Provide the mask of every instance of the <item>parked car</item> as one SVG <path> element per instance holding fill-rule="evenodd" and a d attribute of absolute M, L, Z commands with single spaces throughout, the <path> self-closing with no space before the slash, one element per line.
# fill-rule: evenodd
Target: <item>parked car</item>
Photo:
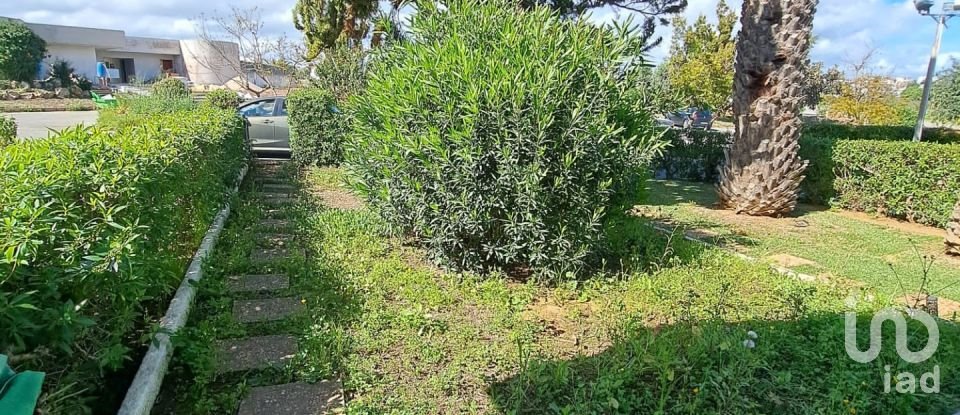
<path fill-rule="evenodd" d="M 662 125 L 688 129 L 703 129 L 707 130 L 712 129 L 715 118 L 714 114 L 710 110 L 693 107 L 679 110 L 667 114 L 661 119 L 657 121 Z"/>
<path fill-rule="evenodd" d="M 268 97 L 245 102 L 238 107 L 238 111 L 246 120 L 248 137 L 251 141 L 254 151 L 258 153 L 284 153 L 289 154 L 290 150 L 289 139 L 288 114 L 284 97 Z"/>

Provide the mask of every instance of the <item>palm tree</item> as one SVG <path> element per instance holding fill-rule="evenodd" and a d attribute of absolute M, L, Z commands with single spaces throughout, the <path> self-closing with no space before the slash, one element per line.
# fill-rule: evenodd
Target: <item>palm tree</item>
<path fill-rule="evenodd" d="M 734 142 L 726 151 L 726 160 L 720 172 L 719 198 L 722 205 L 739 213 L 752 215 L 779 216 L 790 212 L 795 208 L 799 186 L 807 163 L 798 156 L 798 142 L 801 126 L 800 111 L 803 99 L 804 64 L 809 50 L 813 17 L 818 0 L 744 0 L 741 21 L 742 27 L 736 46 L 733 105 L 735 128 Z"/>
<path fill-rule="evenodd" d="M 953 255 L 960 255 L 960 200 L 958 200 L 950 220 L 947 225 L 946 230 L 946 239 L 945 237 L 946 253 Z"/>

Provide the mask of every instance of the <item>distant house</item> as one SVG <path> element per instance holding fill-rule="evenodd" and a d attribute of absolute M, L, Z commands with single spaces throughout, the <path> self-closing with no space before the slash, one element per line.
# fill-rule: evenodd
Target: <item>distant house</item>
<path fill-rule="evenodd" d="M 229 81 L 240 76 L 239 46 L 228 42 L 206 42 L 199 40 L 175 40 L 127 36 L 123 30 L 115 30 L 43 24 L 24 22 L 27 26 L 46 42 L 49 56 L 45 61 L 52 63 L 59 59 L 69 62 L 76 72 L 92 80 L 96 79 L 98 62 L 103 62 L 107 65 L 111 83 L 118 84 L 132 83 L 136 80 L 145 81 L 154 80 L 166 74 L 184 77 L 196 85 L 225 85 Z"/>

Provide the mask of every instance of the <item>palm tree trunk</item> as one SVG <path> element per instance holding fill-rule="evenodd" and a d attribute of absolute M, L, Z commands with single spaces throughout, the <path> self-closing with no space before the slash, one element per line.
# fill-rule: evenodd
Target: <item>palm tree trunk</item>
<path fill-rule="evenodd" d="M 810 36 L 817 0 L 744 0 L 742 12 L 742 28 L 736 45 L 737 55 L 735 65 L 733 108 L 736 129 L 732 146 L 726 150 L 726 160 L 720 172 L 719 199 L 723 206 L 748 215 L 778 216 L 788 213 L 795 208 L 800 183 L 807 163 L 798 157 L 798 142 L 802 123 L 800 115 L 803 99 L 803 67 L 810 45 Z"/>
<path fill-rule="evenodd" d="M 948 223 L 946 229 L 946 236 L 945 240 L 946 250 L 948 254 L 960 256 L 960 200 L 956 203 L 951 219 Z"/>

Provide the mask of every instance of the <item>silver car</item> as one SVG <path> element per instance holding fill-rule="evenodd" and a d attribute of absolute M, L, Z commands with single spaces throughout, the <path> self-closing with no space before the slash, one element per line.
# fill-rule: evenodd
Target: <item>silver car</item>
<path fill-rule="evenodd" d="M 245 118 L 247 125 L 247 134 L 252 143 L 253 150 L 258 153 L 290 153 L 288 115 L 284 97 L 270 97 L 257 99 L 243 103 L 238 108 L 238 112 Z"/>

